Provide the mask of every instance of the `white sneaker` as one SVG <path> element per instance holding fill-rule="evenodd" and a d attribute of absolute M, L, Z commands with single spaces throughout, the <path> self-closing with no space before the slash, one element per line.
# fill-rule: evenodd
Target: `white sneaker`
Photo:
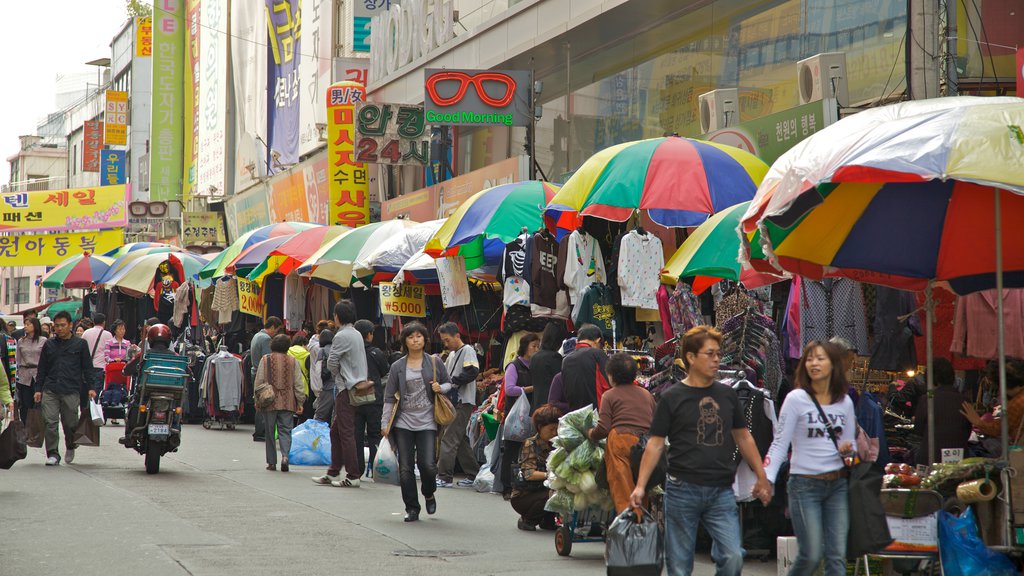
<path fill-rule="evenodd" d="M 59 464 L 59 458 L 56 456 L 51 456 L 47 458 L 45 465 L 48 466 L 58 466 Z"/>
<path fill-rule="evenodd" d="M 360 479 L 348 479 L 347 477 L 340 480 L 331 481 L 331 484 L 335 487 L 349 487 L 356 488 L 360 486 Z"/>
<path fill-rule="evenodd" d="M 331 476 L 326 474 L 324 475 L 315 477 L 311 477 L 313 482 L 319 485 L 330 485 L 337 481 L 340 476 Z"/>
<path fill-rule="evenodd" d="M 65 462 L 68 464 L 72 464 L 74 460 L 75 454 L 75 449 L 71 448 L 67 448 L 65 454 Z"/>

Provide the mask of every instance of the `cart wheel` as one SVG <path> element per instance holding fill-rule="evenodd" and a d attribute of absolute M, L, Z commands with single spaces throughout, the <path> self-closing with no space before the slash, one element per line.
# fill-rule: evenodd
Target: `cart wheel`
<path fill-rule="evenodd" d="M 230 423 L 226 425 L 226 426 L 228 430 L 235 430 L 235 425 L 234 423 Z"/>
<path fill-rule="evenodd" d="M 555 547 L 558 555 L 566 557 L 570 555 L 572 547 L 573 536 L 572 532 L 568 527 L 563 525 L 556 530 L 555 535 Z"/>
<path fill-rule="evenodd" d="M 208 430 L 211 429 L 211 424 L 208 420 L 204 420 L 202 424 L 203 428 Z"/>

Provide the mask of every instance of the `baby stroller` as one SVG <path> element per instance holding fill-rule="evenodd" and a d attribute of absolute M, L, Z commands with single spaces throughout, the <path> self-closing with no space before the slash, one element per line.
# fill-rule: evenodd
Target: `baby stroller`
<path fill-rule="evenodd" d="M 129 390 L 127 378 L 123 373 L 125 362 L 109 362 L 105 369 L 105 379 L 104 388 L 100 395 L 99 400 L 103 410 L 105 420 L 110 420 L 125 419 Z"/>

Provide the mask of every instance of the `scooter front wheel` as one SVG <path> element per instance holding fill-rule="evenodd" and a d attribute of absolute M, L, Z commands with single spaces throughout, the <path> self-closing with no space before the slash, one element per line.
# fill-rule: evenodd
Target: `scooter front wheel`
<path fill-rule="evenodd" d="M 145 465 L 147 474 L 157 474 L 159 471 L 161 454 L 159 450 L 151 449 L 145 453 Z"/>

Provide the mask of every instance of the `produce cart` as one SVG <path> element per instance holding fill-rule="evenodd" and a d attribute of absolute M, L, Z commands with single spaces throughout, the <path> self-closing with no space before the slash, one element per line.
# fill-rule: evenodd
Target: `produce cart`
<path fill-rule="evenodd" d="M 580 542 L 604 542 L 606 530 L 616 515 L 614 510 L 609 510 L 599 507 L 590 507 L 581 511 L 575 511 L 559 514 L 560 525 L 555 533 L 555 549 L 559 556 L 570 556 L 573 543 Z"/>

